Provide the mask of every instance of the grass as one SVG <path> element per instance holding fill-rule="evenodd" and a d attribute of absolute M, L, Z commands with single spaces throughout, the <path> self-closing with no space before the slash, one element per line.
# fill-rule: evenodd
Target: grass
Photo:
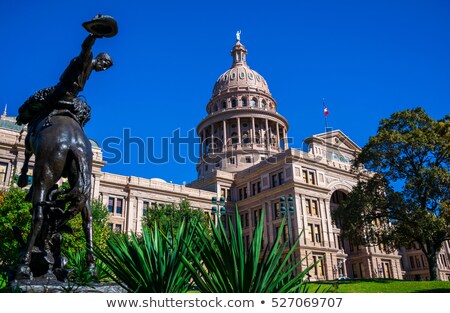
<path fill-rule="evenodd" d="M 410 281 L 400 280 L 378 279 L 352 279 L 354 280 L 336 281 L 324 281 L 311 283 L 309 290 L 314 291 L 319 287 L 318 292 L 352 293 L 450 293 L 450 281 Z"/>

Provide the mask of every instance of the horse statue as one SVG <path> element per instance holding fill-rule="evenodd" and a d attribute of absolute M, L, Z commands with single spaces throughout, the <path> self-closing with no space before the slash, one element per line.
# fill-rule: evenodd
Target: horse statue
<path fill-rule="evenodd" d="M 111 16 L 98 15 L 92 20 L 82 24 L 90 33 L 83 43 L 81 53 L 72 60 L 62 75 L 57 85 L 40 90 L 26 100 L 19 110 L 17 124 L 28 124 L 28 131 L 25 141 L 25 159 L 18 181 L 19 187 L 26 187 L 28 180 L 27 174 L 30 158 L 34 153 L 35 159 L 32 185 L 26 199 L 32 202 L 32 220 L 31 231 L 27 242 L 23 242 L 23 249 L 15 279 L 31 279 L 35 276 L 54 275 L 60 280 L 66 280 L 63 273 L 64 259 L 61 253 L 61 233 L 70 229 L 66 223 L 80 212 L 86 240 L 86 261 L 88 269 L 95 272 L 95 259 L 93 253 L 93 243 L 92 214 L 90 208 L 92 161 L 92 148 L 83 128 L 90 118 L 90 108 L 84 99 L 77 95 L 82 90 L 92 71 L 103 71 L 112 66 L 112 59 L 107 53 L 101 53 L 94 59 L 92 55 L 92 46 L 97 38 L 114 36 L 117 32 L 117 23 Z M 66 190 L 59 190 L 57 184 L 61 178 L 66 178 L 70 187 Z"/>

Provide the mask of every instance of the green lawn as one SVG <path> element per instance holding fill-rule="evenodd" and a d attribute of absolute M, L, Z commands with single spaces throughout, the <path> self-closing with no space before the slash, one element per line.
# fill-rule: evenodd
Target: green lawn
<path fill-rule="evenodd" d="M 315 292 L 319 287 L 318 292 L 356 293 L 450 293 L 450 281 L 410 281 L 398 280 L 376 279 L 353 279 L 355 280 L 337 281 L 331 281 L 315 282 L 310 284 L 309 292 Z"/>

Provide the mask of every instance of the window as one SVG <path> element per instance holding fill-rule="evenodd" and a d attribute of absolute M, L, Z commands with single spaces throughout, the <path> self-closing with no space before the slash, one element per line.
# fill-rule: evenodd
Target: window
<path fill-rule="evenodd" d="M 123 199 L 119 198 L 109 197 L 108 202 L 108 212 L 114 214 L 122 215 L 123 203 Z"/>
<path fill-rule="evenodd" d="M 143 201 L 143 215 L 145 216 L 147 213 L 147 209 L 149 208 L 150 204 L 148 201 Z"/>
<path fill-rule="evenodd" d="M 278 179 L 279 185 L 280 185 L 284 183 L 284 174 L 285 173 L 282 172 L 278 173 Z"/>
<path fill-rule="evenodd" d="M 252 163 L 251 157 L 247 156 L 245 158 L 245 162 L 248 163 Z"/>
<path fill-rule="evenodd" d="M 242 98 L 242 107 L 247 107 L 247 99 L 246 98 Z"/>
<path fill-rule="evenodd" d="M 312 215 L 311 206 L 311 200 L 309 199 L 305 199 L 305 205 L 306 211 L 308 215 Z"/>
<path fill-rule="evenodd" d="M 8 164 L 6 163 L 0 163 L 0 183 L 4 183 L 6 180 L 6 176 Z"/>
<path fill-rule="evenodd" d="M 340 235 L 337 235 L 337 239 L 338 249 L 341 249 L 341 251 L 343 246 L 342 244 L 342 240 Z"/>
<path fill-rule="evenodd" d="M 319 216 L 318 204 L 316 200 L 312 200 L 311 203 L 312 210 L 312 214 L 315 216 Z"/>
<path fill-rule="evenodd" d="M 275 174 L 273 175 L 272 176 L 272 187 L 276 187 L 277 185 L 277 175 Z"/>
<path fill-rule="evenodd" d="M 122 214 L 122 210 L 123 200 L 121 199 L 117 199 L 116 209 L 116 213 L 121 215 Z"/>
<path fill-rule="evenodd" d="M 243 198 L 243 190 L 241 187 L 239 190 L 239 200 L 242 200 Z"/>
<path fill-rule="evenodd" d="M 319 225 L 315 225 L 315 240 L 317 243 L 321 243 L 321 242 L 320 226 Z"/>
<path fill-rule="evenodd" d="M 414 259 L 412 255 L 409 257 L 409 264 L 411 265 L 411 269 L 415 269 L 416 268 L 416 264 L 414 263 Z"/>
<path fill-rule="evenodd" d="M 311 242 L 314 242 L 314 235 L 313 228 L 313 224 L 308 224 L 309 238 Z"/>
<path fill-rule="evenodd" d="M 247 191 L 247 187 L 244 187 L 243 189 L 244 199 L 246 199 L 248 195 Z"/>
<path fill-rule="evenodd" d="M 115 198 L 109 197 L 108 204 L 108 212 L 113 213 L 114 211 Z"/>
<path fill-rule="evenodd" d="M 235 159 L 236 161 L 235 157 L 230 157 L 229 159 L 229 163 L 234 165 L 235 163 Z"/>
<path fill-rule="evenodd" d="M 227 108 L 227 103 L 228 102 L 224 101 L 222 103 L 222 108 L 225 109 Z"/>
<path fill-rule="evenodd" d="M 309 238 L 312 243 L 321 243 L 321 238 L 320 225 L 312 224 L 308 224 Z"/>
<path fill-rule="evenodd" d="M 256 100 L 254 97 L 251 101 L 251 106 L 252 108 L 256 107 Z"/>
<path fill-rule="evenodd" d="M 302 173 L 303 182 L 306 183 L 308 183 L 308 175 L 306 170 L 303 170 Z"/>
<path fill-rule="evenodd" d="M 231 103 L 232 108 L 235 108 L 237 105 L 237 100 L 235 99 L 233 99 Z"/>
<path fill-rule="evenodd" d="M 115 224 L 115 230 L 116 232 L 120 232 L 122 229 L 122 225 L 120 224 Z"/>
<path fill-rule="evenodd" d="M 273 203 L 273 219 L 277 219 L 281 217 L 280 206 L 281 205 L 277 202 Z"/>
<path fill-rule="evenodd" d="M 313 262 L 315 263 L 317 262 L 316 266 L 315 264 L 315 269 L 314 271 L 316 276 L 324 276 L 324 267 L 323 258 L 322 256 L 314 255 L 313 256 Z"/>

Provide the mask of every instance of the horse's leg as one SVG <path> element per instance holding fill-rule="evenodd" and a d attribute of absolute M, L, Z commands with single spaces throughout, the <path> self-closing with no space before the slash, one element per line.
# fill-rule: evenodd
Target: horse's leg
<path fill-rule="evenodd" d="M 32 279 L 32 274 L 30 269 L 31 257 L 33 248 L 37 238 L 40 234 L 44 220 L 44 205 L 46 190 L 40 182 L 34 182 L 33 195 L 32 221 L 30 235 L 27 243 L 25 252 L 20 259 L 20 266 L 16 277 L 19 279 Z"/>
<path fill-rule="evenodd" d="M 86 199 L 84 203 L 84 207 L 81 212 L 82 216 L 83 231 L 84 231 L 86 243 L 86 263 L 89 270 L 93 273 L 95 272 L 95 258 L 93 252 L 93 234 L 92 213 L 90 207 L 90 199 Z"/>

